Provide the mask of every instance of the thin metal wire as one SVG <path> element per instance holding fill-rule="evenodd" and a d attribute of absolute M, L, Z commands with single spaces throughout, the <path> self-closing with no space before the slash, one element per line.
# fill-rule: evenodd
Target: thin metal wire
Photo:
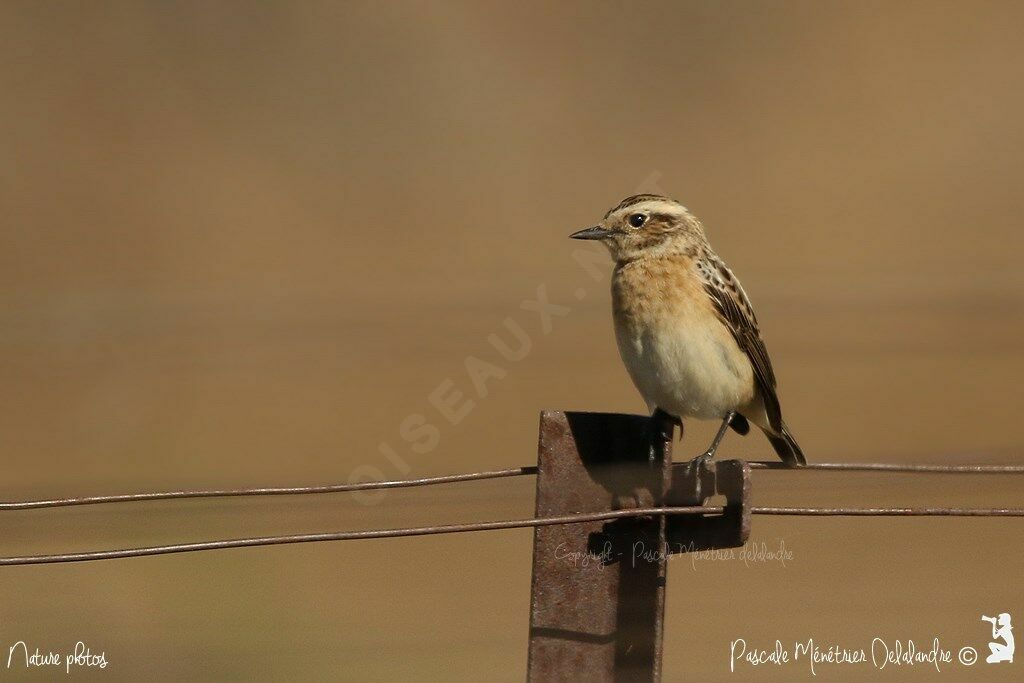
<path fill-rule="evenodd" d="M 537 474 L 536 465 L 509 469 L 402 480 L 395 480 L 296 487 L 275 487 L 208 490 L 186 490 L 47 499 L 37 500 L 0 502 L 0 510 L 19 510 L 158 500 L 228 497 L 321 494 L 422 486 L 511 477 Z"/>
<path fill-rule="evenodd" d="M 685 507 L 655 507 L 540 518 L 392 529 L 338 532 L 232 539 L 113 550 L 26 556 L 0 557 L 0 566 L 45 564 L 104 560 L 223 549 L 317 542 L 418 536 L 569 524 L 656 515 L 721 514 L 726 510 L 721 506 L 689 506 Z M 767 515 L 848 516 L 958 516 L 981 517 L 1024 517 L 1024 508 L 937 508 L 933 507 L 849 508 L 777 507 L 753 507 L 751 513 Z"/>
<path fill-rule="evenodd" d="M 690 506 L 686 507 L 654 507 L 539 518 L 391 529 L 335 532 L 247 538 L 166 545 L 116 550 L 0 558 L 0 565 L 22 565 L 101 560 L 211 550 L 315 542 L 402 537 L 508 529 L 578 523 L 658 515 L 668 515 L 722 513 L 725 508 Z"/>
<path fill-rule="evenodd" d="M 793 467 L 779 461 L 752 461 L 747 464 L 753 469 L 795 471 L 869 471 L 907 473 L 955 473 L 978 474 L 1024 474 L 1024 465 L 992 465 L 988 464 L 972 465 L 905 464 L 885 463 L 812 463 L 797 467 Z"/>
<path fill-rule="evenodd" d="M 268 487 L 235 489 L 187 490 L 108 495 L 0 502 L 0 511 L 52 508 L 100 504 L 164 500 L 227 497 L 324 494 L 411 487 L 532 475 L 537 473 L 537 466 L 526 466 L 517 468 L 412 479 L 294 487 Z M 874 471 L 900 473 L 1024 474 L 1024 465 L 948 465 L 869 463 L 814 463 L 794 468 L 780 462 L 766 461 L 750 461 L 749 465 L 753 469 L 795 471 Z M 676 466 L 685 466 L 684 462 Z"/>
<path fill-rule="evenodd" d="M 922 507 L 853 508 L 846 507 L 836 508 L 782 507 L 752 507 L 752 514 L 771 515 L 841 516 L 958 516 L 981 517 L 1024 517 L 1024 508 L 958 508 Z"/>

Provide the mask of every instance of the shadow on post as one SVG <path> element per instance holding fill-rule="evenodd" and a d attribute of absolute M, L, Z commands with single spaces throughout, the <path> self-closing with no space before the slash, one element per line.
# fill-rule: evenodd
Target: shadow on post
<path fill-rule="evenodd" d="M 720 493 L 729 499 L 724 516 L 659 516 L 541 527 L 535 529 L 528 672 L 530 681 L 654 681 L 660 678 L 667 554 L 674 551 L 743 545 L 750 512 L 743 513 L 749 482 L 744 464 L 734 460 L 715 464 L 697 481 L 681 466 L 673 467 L 671 456 L 671 424 L 643 416 L 614 414 L 545 412 L 541 415 L 536 503 L 537 517 L 647 507 L 700 505 L 706 497 Z"/>

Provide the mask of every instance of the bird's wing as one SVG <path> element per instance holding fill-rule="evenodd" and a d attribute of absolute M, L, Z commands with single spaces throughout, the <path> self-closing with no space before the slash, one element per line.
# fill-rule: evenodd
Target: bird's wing
<path fill-rule="evenodd" d="M 757 319 L 749 300 L 738 280 L 724 263 L 715 254 L 708 254 L 697 260 L 698 271 L 703 281 L 703 285 L 722 321 L 730 330 L 740 348 L 750 358 L 756 383 L 763 401 L 770 426 L 779 434 L 782 430 L 781 410 L 776 392 L 776 379 L 766 347 L 760 335 Z"/>

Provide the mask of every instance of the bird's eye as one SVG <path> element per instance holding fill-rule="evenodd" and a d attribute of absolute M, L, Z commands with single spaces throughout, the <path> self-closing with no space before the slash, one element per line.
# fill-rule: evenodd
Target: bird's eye
<path fill-rule="evenodd" d="M 636 213 L 628 216 L 628 221 L 631 226 L 635 228 L 639 228 L 646 222 L 647 218 L 644 214 Z"/>

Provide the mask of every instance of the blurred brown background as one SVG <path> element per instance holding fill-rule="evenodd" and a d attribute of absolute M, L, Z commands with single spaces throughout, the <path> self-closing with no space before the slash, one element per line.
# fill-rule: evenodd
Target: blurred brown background
<path fill-rule="evenodd" d="M 811 461 L 1020 462 L 1024 315 L 1024 88 L 1023 4 L 1011 2 L 740 2 L 634 3 L 312 2 L 5 2 L 0 9 L 0 126 L 5 152 L 0 158 L 0 406 L 5 500 L 165 489 L 344 482 L 354 475 L 421 476 L 531 464 L 539 409 L 644 410 L 617 357 L 611 330 L 606 277 L 596 282 L 574 259 L 568 232 L 591 224 L 626 194 L 658 189 L 681 200 L 706 222 L 713 244 L 739 274 L 756 305 L 778 371 L 786 416 Z M 81 639 L 111 662 L 97 678 L 521 680 L 525 672 L 531 531 L 283 547 L 0 571 L 0 652 L 16 641 L 63 652 Z M 740 636 L 763 647 L 797 639 L 861 647 L 880 637 L 987 650 L 988 628 L 978 617 L 1006 610 L 1024 624 L 1019 520 L 758 519 L 753 539 L 794 552 L 788 565 L 672 562 L 665 679 L 727 676 L 729 641 Z M 0 552 L 5 555 L 107 548 L 253 535 L 383 527 L 530 516 L 533 481 L 525 479 L 387 493 L 373 505 L 349 496 L 165 503 L 0 514 Z M 1023 504 L 1020 479 L 759 474 L 754 487 L 760 504 Z M 532 346 L 522 361 L 505 362 L 486 341 L 508 317 L 525 329 Z M 473 406 L 456 426 L 445 420 L 427 397 L 447 379 Z M 550 300 L 572 309 L 545 334 L 536 313 L 521 308 L 543 285 Z M 414 450 L 398 431 L 410 414 L 436 427 L 437 447 Z M 479 396 L 464 367 L 468 355 L 493 363 L 505 373 Z M 729 436 L 723 453 L 754 458 L 772 457 L 763 436 Z M 703 449 L 712 426 L 691 427 L 676 457 Z M 757 679 L 811 676 L 804 666 L 740 671 Z M 998 668 L 945 669 L 948 679 L 993 677 Z M 876 678 L 874 669 L 833 667 L 831 678 Z M 903 679 L 935 675 L 921 666 L 896 672 Z"/>

